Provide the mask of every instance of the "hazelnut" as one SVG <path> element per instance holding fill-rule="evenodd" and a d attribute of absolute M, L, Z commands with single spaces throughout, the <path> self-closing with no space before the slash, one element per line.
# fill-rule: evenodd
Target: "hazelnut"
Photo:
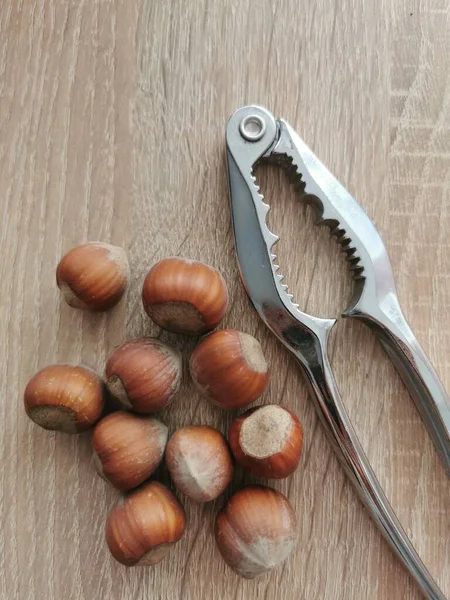
<path fill-rule="evenodd" d="M 234 420 L 229 431 L 229 440 L 232 452 L 237 462 L 256 475 L 260 477 L 280 479 L 291 475 L 297 467 L 299 462 L 303 443 L 303 432 L 301 424 L 295 415 L 284 407 L 277 405 L 268 405 L 251 409 Z"/>
<path fill-rule="evenodd" d="M 184 509 L 175 497 L 168 489 L 158 482 L 150 482 L 135 490 L 121 500 L 112 510 L 107 520 L 106 529 L 106 541 L 113 557 L 119 562 L 127 566 L 142 565 L 155 565 L 163 559 L 173 544 L 180 540 L 184 532 L 186 521 Z"/>
<path fill-rule="evenodd" d="M 106 367 L 106 383 L 111 393 L 126 407 L 140 413 L 153 413 L 167 406 L 179 390 L 182 376 L 182 359 L 179 351 L 155 339 L 143 337 L 125 343 L 116 349 L 108 359 Z"/>
<path fill-rule="evenodd" d="M 249 486 L 234 494 L 217 517 L 215 527 L 215 536 L 218 547 L 225 562 L 237 573 L 246 578 L 252 578 L 276 566 L 286 559 L 295 547 L 296 539 L 296 516 L 290 503 L 284 495 L 270 488 L 261 486 Z"/>
<path fill-rule="evenodd" d="M 95 461 L 99 474 L 120 490 L 126 490 L 136 487 L 148 479 L 158 466 L 162 459 L 167 441 L 168 433 L 167 427 L 155 418 L 139 416 L 127 412 L 119 411 L 110 414 L 97 423 L 93 431 L 92 440 Z"/>
<path fill-rule="evenodd" d="M 146 312 L 155 323 L 164 329 L 177 333 L 193 335 L 199 335 L 211 331 L 221 322 L 228 308 L 228 291 L 223 277 L 212 267 L 201 262 L 181 258 L 173 257 L 161 260 L 151 268 L 145 279 L 142 292 L 143 305 Z"/>
<path fill-rule="evenodd" d="M 200 502 L 206 502 L 217 498 L 225 489 L 231 481 L 233 468 L 231 455 L 226 442 L 221 433 L 212 427 L 204 426 L 189 426 L 180 429 L 173 434 L 168 443 L 166 453 L 166 461 L 171 477 L 179 490 L 193 500 Z"/>
<path fill-rule="evenodd" d="M 221 330 L 211 334 L 202 341 L 193 352 L 190 362 L 190 372 L 193 380 L 199 390 L 211 401 L 222 408 L 233 409 L 244 407 L 258 399 L 266 389 L 269 381 L 269 370 L 259 343 L 255 338 L 248 334 L 233 330 Z"/>
<path fill-rule="evenodd" d="M 101 379 L 91 370 L 81 366 L 59 365 L 52 365 L 46 367 L 34 375 L 28 383 L 24 393 L 24 401 L 26 413 L 35 423 L 48 430 L 56 430 L 68 433 L 79 433 L 92 427 L 100 417 L 103 411 L 105 402 L 104 385 Z"/>
<path fill-rule="evenodd" d="M 71 307 L 99 312 L 108 310 L 117 304 L 124 294 L 129 280 L 129 266 L 125 251 L 119 247 L 100 242 L 91 242 L 76 247 L 71 250 L 63 257 L 58 265 L 56 273 L 57 284 L 65 300 Z"/>

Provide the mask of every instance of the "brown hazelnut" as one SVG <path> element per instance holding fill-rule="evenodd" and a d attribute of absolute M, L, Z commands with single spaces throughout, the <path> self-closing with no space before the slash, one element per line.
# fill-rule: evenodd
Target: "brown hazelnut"
<path fill-rule="evenodd" d="M 173 257 L 162 260 L 152 267 L 145 278 L 142 293 L 144 309 L 152 320 L 162 328 L 173 332 L 192 335 L 199 335 L 211 331 L 221 322 L 228 308 L 228 291 L 223 277 L 212 267 L 201 262 L 182 258 Z"/>
<path fill-rule="evenodd" d="M 76 247 L 71 250 L 63 257 L 58 265 L 56 273 L 57 284 L 65 300 L 71 307 L 93 311 L 105 311 L 116 305 L 124 295 L 129 279 L 129 267 L 126 253 L 122 248 L 101 242 L 91 242 Z"/>
<path fill-rule="evenodd" d="M 292 412 L 279 405 L 267 405 L 249 410 L 235 419 L 232 424 L 229 433 L 229 440 L 232 452 L 238 463 L 259 477 L 280 479 L 291 475 L 297 467 L 300 459 L 303 442 L 303 431 L 300 422 Z"/>
<path fill-rule="evenodd" d="M 206 337 L 195 349 L 190 359 L 190 372 L 193 380 L 199 390 L 213 403 L 223 408 L 234 409 L 243 407 L 253 402 L 261 396 L 267 387 L 269 380 L 269 370 L 259 343 L 255 338 L 248 334 L 233 330 L 220 330 Z"/>
<path fill-rule="evenodd" d="M 148 479 L 158 466 L 162 459 L 167 442 L 168 430 L 166 426 L 155 418 L 140 416 L 127 412 L 119 411 L 110 414 L 97 423 L 92 434 L 92 440 L 95 461 L 99 474 L 120 490 L 128 490 L 136 487 Z"/>
<path fill-rule="evenodd" d="M 135 490 L 121 500 L 112 510 L 107 520 L 106 529 L 106 540 L 113 557 L 119 562 L 127 566 L 156 564 L 164 558 L 173 544 L 180 540 L 184 532 L 186 521 L 184 509 L 175 497 L 168 489 L 158 482 L 150 482 Z"/>
<path fill-rule="evenodd" d="M 218 547 L 225 562 L 237 573 L 246 578 L 252 578 L 276 566 L 286 559 L 295 547 L 296 539 L 296 516 L 290 503 L 284 495 L 270 488 L 261 486 L 249 486 L 234 494 L 217 517 L 215 527 L 215 536 Z"/>
<path fill-rule="evenodd" d="M 101 379 L 91 370 L 81 366 L 59 365 L 52 365 L 46 367 L 34 375 L 28 383 L 24 393 L 24 402 L 27 415 L 37 424 L 45 429 L 62 431 L 68 433 L 79 433 L 92 427 L 100 417 L 103 411 L 105 402 L 104 385 Z"/>
<path fill-rule="evenodd" d="M 189 426 L 180 429 L 173 434 L 168 443 L 166 453 L 166 461 L 171 477 L 179 490 L 193 500 L 200 502 L 206 502 L 217 498 L 225 489 L 231 481 L 233 468 L 231 455 L 226 441 L 220 432 L 209 426 Z"/>
<path fill-rule="evenodd" d="M 182 376 L 182 360 L 180 352 L 156 339 L 143 337 L 125 343 L 116 349 L 108 359 L 106 367 L 106 383 L 111 393 L 126 407 L 140 413 L 153 413 L 167 406 L 179 390 Z"/>

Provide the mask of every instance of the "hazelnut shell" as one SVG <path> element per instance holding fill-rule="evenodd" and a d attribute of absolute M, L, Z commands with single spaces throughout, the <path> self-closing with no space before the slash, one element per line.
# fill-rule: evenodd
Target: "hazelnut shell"
<path fill-rule="evenodd" d="M 269 369 L 258 341 L 250 335 L 236 330 L 225 329 L 213 333 L 206 337 L 195 349 L 190 359 L 190 372 L 193 380 L 198 389 L 213 403 L 223 408 L 234 409 L 246 406 L 258 399 L 266 390 L 270 376 Z"/>
<path fill-rule="evenodd" d="M 231 425 L 229 432 L 229 442 L 236 462 L 259 477 L 279 479 L 289 476 L 295 471 L 299 464 L 303 443 L 303 429 L 297 417 L 290 411 L 284 407 L 277 405 L 264 405 L 266 406 L 252 408 L 236 418 Z"/>
<path fill-rule="evenodd" d="M 259 486 L 249 486 L 234 494 L 217 517 L 215 527 L 216 542 L 223 559 L 235 572 L 246 578 L 252 578 L 266 571 L 275 567 L 287 558 L 294 548 L 296 541 L 296 516 L 290 503 L 284 495 L 270 488 Z"/>
<path fill-rule="evenodd" d="M 126 254 L 122 248 L 101 242 L 90 242 L 74 248 L 64 255 L 58 265 L 56 273 L 57 284 L 65 300 L 71 307 L 99 312 L 108 310 L 117 304 L 124 295 L 129 279 L 129 266 Z"/>
<path fill-rule="evenodd" d="M 166 453 L 166 462 L 171 476 L 178 489 L 189 498 L 199 502 L 206 502 L 217 498 L 226 488 L 231 480 L 233 469 L 232 458 L 226 441 L 220 432 L 209 426 L 188 426 L 178 430 L 173 434 L 168 443 Z"/>
<path fill-rule="evenodd" d="M 135 415 L 129 412 L 119 411 L 110 414 L 97 423 L 92 434 L 92 442 L 95 461 L 99 474 L 119 490 L 128 490 L 136 487 L 150 477 L 162 460 L 168 437 L 168 428 L 156 418 Z"/>
<path fill-rule="evenodd" d="M 27 384 L 24 394 L 24 402 L 26 413 L 35 423 L 48 430 L 56 430 L 68 433 L 79 433 L 91 428 L 101 416 L 105 403 L 104 385 L 100 377 L 90 369 L 80 366 L 58 364 L 48 366 L 34 375 Z"/>
<path fill-rule="evenodd" d="M 142 296 L 144 308 L 151 319 L 162 328 L 177 333 L 192 335 L 201 335 L 214 329 L 221 322 L 227 311 L 229 302 L 227 287 L 223 277 L 212 267 L 202 262 L 176 257 L 170 257 L 160 261 L 151 268 L 146 277 L 143 285 Z"/>
<path fill-rule="evenodd" d="M 185 530 L 186 520 L 184 509 L 172 493 L 164 486 L 157 482 L 150 482 L 133 491 L 123 498 L 112 510 L 107 520 L 106 529 L 106 540 L 111 553 L 117 561 L 127 566 L 142 565 L 155 565 L 163 559 L 173 544 L 180 540 Z"/>
<path fill-rule="evenodd" d="M 125 407 L 140 413 L 153 413 L 165 407 L 172 401 L 180 386 L 182 375 L 182 359 L 179 351 L 153 338 L 143 337 L 125 343 L 116 349 L 108 359 L 106 367 L 106 382 L 109 390 Z"/>

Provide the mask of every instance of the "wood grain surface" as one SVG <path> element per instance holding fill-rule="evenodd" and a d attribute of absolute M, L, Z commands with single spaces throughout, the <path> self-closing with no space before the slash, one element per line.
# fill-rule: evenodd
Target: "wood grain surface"
<path fill-rule="evenodd" d="M 0 420 L 0 596 L 2 600 L 275 600 L 418 600 L 421 596 L 374 527 L 345 478 L 318 423 L 298 368 L 252 311 L 238 276 L 230 227 L 224 155 L 224 126 L 232 110 L 253 101 L 286 118 L 361 203 L 381 232 L 391 256 L 405 313 L 446 386 L 450 390 L 450 6 L 449 0 L 324 1 L 270 0 L 2 0 L 0 4 Z M 43 431 L 26 419 L 22 404 L 23 387 L 35 370 L 53 362 L 82 362 L 102 372 L 107 354 L 125 339 L 144 334 L 156 335 L 182 349 L 187 359 L 196 341 L 161 332 L 144 316 L 139 293 L 144 273 L 156 260 L 168 255 L 181 255 L 210 262 L 222 271 L 230 288 L 231 308 L 224 324 L 260 338 L 272 370 L 272 382 L 263 402 L 283 402 L 297 413 L 305 429 L 305 448 L 300 467 L 294 476 L 273 486 L 289 495 L 299 518 L 298 550 L 282 567 L 253 581 L 241 580 L 222 563 L 212 537 L 213 518 L 225 499 L 201 507 L 182 498 L 189 519 L 186 536 L 159 567 L 126 569 L 111 559 L 104 541 L 105 517 L 118 495 L 93 472 L 89 435 L 69 436 Z M 340 322 L 332 340 L 332 363 L 350 415 L 383 486 L 420 555 L 450 598 L 450 487 L 431 442 L 395 370 L 371 334 L 359 323 Z M 343 262 L 327 231 L 313 228 L 310 214 L 296 202 L 283 175 L 266 168 L 258 175 L 272 210 L 269 224 L 283 237 L 278 247 L 282 268 L 302 307 L 310 313 L 332 316 L 344 308 L 351 289 Z M 105 316 L 91 316 L 69 308 L 59 299 L 54 270 L 63 252 L 86 240 L 107 240 L 128 248 L 133 276 L 127 301 Z M 172 430 L 187 423 L 211 424 L 226 432 L 232 417 L 201 399 L 186 377 L 184 389 L 162 418 Z M 254 480 L 238 469 L 231 489 Z M 164 468 L 158 477 L 169 482 Z"/>

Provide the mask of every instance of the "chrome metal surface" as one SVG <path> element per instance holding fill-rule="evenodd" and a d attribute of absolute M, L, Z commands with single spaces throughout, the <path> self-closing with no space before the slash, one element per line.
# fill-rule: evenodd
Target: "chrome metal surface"
<path fill-rule="evenodd" d="M 265 132 L 265 121 L 260 116 L 256 115 L 249 115 L 243 119 L 240 123 L 240 132 L 243 138 L 249 141 L 253 142 L 257 141 L 262 138 Z"/>
<path fill-rule="evenodd" d="M 336 320 L 318 318 L 302 312 L 289 294 L 272 249 L 278 238 L 267 228 L 266 217 L 269 209 L 255 182 L 253 170 L 260 161 L 265 160 L 278 163 L 289 170 L 303 199 L 314 207 L 320 224 L 328 225 L 346 252 L 355 281 L 354 297 L 344 316 L 362 318 L 377 335 L 402 376 L 421 413 L 447 469 L 450 474 L 450 402 L 432 367 L 404 319 L 397 299 L 392 271 L 385 247 L 375 227 L 359 205 L 329 172 L 285 121 L 276 121 L 271 113 L 259 106 L 247 106 L 235 112 L 229 120 L 226 134 L 229 188 L 237 257 L 244 285 L 256 309 L 266 324 L 299 361 L 310 385 L 318 412 L 336 452 L 359 495 L 391 546 L 420 586 L 426 598 L 434 600 L 446 600 L 418 556 L 389 503 L 365 455 L 342 402 L 329 362 L 327 350 L 328 335 Z M 258 123 L 262 120 L 265 124 L 256 138 L 249 138 L 244 132 L 248 122 Z"/>

